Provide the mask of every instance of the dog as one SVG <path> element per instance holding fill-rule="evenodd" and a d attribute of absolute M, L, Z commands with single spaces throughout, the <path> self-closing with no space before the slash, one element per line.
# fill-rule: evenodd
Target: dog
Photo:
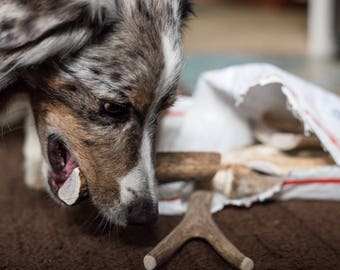
<path fill-rule="evenodd" d="M 192 11 L 192 2 L 185 0 L 0 0 L 0 93 L 1 109 L 5 108 L 15 96 L 21 93 L 28 97 L 31 106 L 26 118 L 26 135 L 24 148 L 25 164 L 25 183 L 32 187 L 45 186 L 53 198 L 60 202 L 57 193 L 73 171 L 78 167 L 86 179 L 91 200 L 105 218 L 116 225 L 144 224 L 154 221 L 158 214 L 154 161 L 156 128 L 161 112 L 173 104 L 183 63 L 182 35 L 185 24 Z"/>

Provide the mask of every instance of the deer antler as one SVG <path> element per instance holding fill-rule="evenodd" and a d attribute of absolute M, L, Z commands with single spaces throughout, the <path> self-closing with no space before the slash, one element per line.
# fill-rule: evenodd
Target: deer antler
<path fill-rule="evenodd" d="M 245 164 L 251 161 L 253 166 L 255 164 L 264 166 L 269 164 L 270 168 L 281 175 L 285 175 L 294 168 L 308 168 L 312 167 L 330 165 L 334 164 L 330 157 L 326 156 L 304 157 L 292 157 L 279 151 L 272 147 L 257 145 L 234 151 L 225 156 L 221 164 L 221 154 L 212 152 L 183 152 L 157 153 L 156 173 L 156 177 L 159 183 L 167 183 L 175 180 L 201 182 L 210 182 L 217 173 L 223 173 L 232 166 L 236 164 Z M 69 180 L 58 192 L 59 197 L 66 205 L 73 205 L 88 195 L 86 180 L 80 171 L 76 171 Z M 218 180 L 224 182 L 229 180 L 224 176 Z M 217 187 L 217 190 L 224 192 Z"/>
<path fill-rule="evenodd" d="M 152 250 L 149 254 L 144 257 L 144 265 L 147 270 L 151 270 L 154 269 L 169 259 L 184 243 L 193 238 L 201 238 L 205 240 L 226 260 L 236 267 L 242 270 L 252 270 L 254 265 L 253 261 L 240 252 L 223 234 L 219 229 L 213 220 L 210 211 L 212 197 L 212 193 L 207 191 L 197 191 L 191 195 L 188 210 L 184 218 L 178 226 Z"/>
<path fill-rule="evenodd" d="M 157 153 L 156 177 L 160 183 L 165 183 L 180 179 L 187 181 L 191 181 L 202 182 L 211 180 L 219 169 L 221 161 L 221 155 L 217 153 L 207 152 L 176 152 L 172 153 Z M 88 193 L 86 180 L 79 169 L 75 169 L 68 181 L 59 189 L 58 196 L 66 205 L 70 206 L 74 205 L 82 199 L 87 197 Z"/>

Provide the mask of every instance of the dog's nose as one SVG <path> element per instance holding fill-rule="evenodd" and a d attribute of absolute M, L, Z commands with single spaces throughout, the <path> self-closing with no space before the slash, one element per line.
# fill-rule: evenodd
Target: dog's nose
<path fill-rule="evenodd" d="M 141 225 L 154 223 L 157 220 L 158 216 L 158 207 L 157 203 L 154 203 L 151 199 L 147 199 L 141 198 L 143 199 L 138 199 L 133 202 L 128 208 L 128 214 L 127 218 L 129 226 L 130 225 Z"/>

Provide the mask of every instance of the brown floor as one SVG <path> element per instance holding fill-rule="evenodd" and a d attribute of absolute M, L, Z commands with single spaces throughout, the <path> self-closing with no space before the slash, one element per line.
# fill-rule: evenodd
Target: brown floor
<path fill-rule="evenodd" d="M 68 209 L 59 208 L 45 193 L 33 191 L 26 188 L 23 183 L 21 147 L 22 141 L 22 132 L 15 132 L 0 139 L 0 269 L 142 269 L 142 260 L 144 255 L 178 224 L 182 217 L 161 217 L 155 226 L 147 228 L 135 227 L 120 232 L 116 229 L 107 230 L 94 211 L 85 206 Z M 213 216 L 227 237 L 245 253 L 255 261 L 256 269 L 286 270 L 291 269 L 340 269 L 340 203 L 291 201 L 260 204 L 248 210 L 233 208 L 229 208 Z M 185 43 L 187 53 L 239 53 L 291 55 L 304 55 L 306 51 L 306 13 L 302 10 L 285 9 L 281 10 L 243 7 L 237 0 L 228 5 L 197 7 L 197 17 L 193 19 L 188 28 Z M 204 242 L 197 240 L 189 243 L 181 249 L 173 259 L 162 268 L 167 269 L 232 269 Z M 321 73 L 319 65 L 316 69 L 306 71 L 319 76 L 329 73 L 333 68 Z"/>
<path fill-rule="evenodd" d="M 29 190 L 24 186 L 22 178 L 22 158 L 21 153 L 22 135 L 20 131 L 3 137 L 0 141 L 0 170 L 1 174 L 0 189 L 0 269 L 142 269 L 142 257 L 179 222 L 182 217 L 161 217 L 155 226 L 147 228 L 137 227 L 118 232 L 116 228 L 104 229 L 104 224 L 100 225 L 99 218 L 95 219 L 95 213 L 82 206 L 71 209 L 60 208 L 44 193 Z M 246 254 L 255 260 L 256 269 L 340 269 L 340 203 L 332 202 L 316 202 L 291 201 L 282 203 L 276 202 L 257 205 L 249 210 L 229 208 L 213 216 L 223 232 Z M 197 240 L 191 242 L 181 249 L 173 259 L 161 269 L 232 269 L 204 242 Z"/>

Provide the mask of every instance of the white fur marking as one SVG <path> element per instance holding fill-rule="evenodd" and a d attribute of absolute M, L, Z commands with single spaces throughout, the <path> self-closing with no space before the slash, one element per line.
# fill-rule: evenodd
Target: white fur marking
<path fill-rule="evenodd" d="M 120 198 L 122 203 L 127 205 L 131 202 L 132 202 L 134 198 L 133 194 L 128 190 L 131 189 L 137 192 L 142 188 L 141 178 L 142 180 L 143 176 L 141 173 L 139 164 L 131 170 L 122 180 L 121 183 Z"/>
<path fill-rule="evenodd" d="M 143 130 L 143 135 L 141 149 L 141 161 L 145 174 L 146 172 L 149 188 L 152 198 L 154 198 L 154 180 L 155 176 L 154 173 L 154 169 L 151 156 L 152 151 L 151 146 L 151 142 L 150 138 L 149 131 L 146 127 L 144 131 Z"/>
<path fill-rule="evenodd" d="M 44 187 L 41 171 L 42 159 L 41 146 L 36 129 L 33 114 L 34 113 L 30 112 L 25 120 L 25 139 L 23 149 L 24 158 L 25 180 L 26 185 L 32 188 L 39 189 Z"/>
<path fill-rule="evenodd" d="M 154 177 L 154 170 L 151 157 L 151 144 L 149 136 L 147 129 L 143 134 L 141 149 L 141 157 L 136 166 L 121 180 L 120 193 L 121 202 L 127 205 L 132 202 L 135 198 L 133 193 L 129 191 L 129 189 L 133 190 L 138 194 L 142 194 L 143 189 L 150 192 L 152 200 L 156 200 L 155 196 Z M 146 189 L 146 181 L 148 184 L 149 189 Z"/>
<path fill-rule="evenodd" d="M 175 49 L 174 46 L 169 37 L 169 35 L 163 34 L 162 38 L 163 50 L 164 60 L 165 64 L 164 77 L 165 81 L 169 80 L 172 76 L 176 74 L 180 63 L 181 63 L 181 52 L 179 49 Z"/>
<path fill-rule="evenodd" d="M 156 92 L 157 95 L 154 99 L 149 109 L 148 115 L 147 115 L 144 128 L 140 152 L 140 159 L 136 167 L 129 172 L 121 181 L 121 203 L 128 204 L 135 199 L 134 196 L 128 189 L 134 190 L 137 194 L 141 194 L 146 186 L 146 180 L 148 185 L 148 192 L 150 192 L 151 198 L 156 202 L 155 181 L 155 174 L 151 156 L 152 152 L 152 144 L 150 136 L 151 136 L 149 129 L 155 113 L 156 106 L 168 89 L 168 84 L 171 84 L 182 67 L 182 51 L 180 47 L 176 46 L 175 42 L 171 39 L 172 34 L 168 32 L 162 33 L 162 40 L 163 54 L 165 66 L 163 72 L 162 83 Z M 178 1 L 173 1 L 173 5 L 174 13 L 177 14 L 178 8 Z M 128 1 L 128 8 L 132 8 L 134 2 Z"/>
<path fill-rule="evenodd" d="M 129 172 L 121 181 L 121 190 L 120 194 L 122 203 L 129 204 L 134 198 L 132 193 L 127 190 L 131 189 L 140 194 L 147 181 L 148 185 L 148 190 L 153 200 L 156 201 L 155 186 L 155 181 L 154 169 L 151 156 L 152 150 L 149 127 L 153 117 L 157 103 L 164 94 L 164 91 L 167 90 L 166 83 L 171 81 L 177 73 L 181 63 L 181 49 L 175 49 L 173 43 L 165 33 L 162 37 L 164 59 L 165 65 L 163 73 L 163 84 L 157 91 L 157 96 L 151 105 L 145 122 L 145 126 L 143 132 L 142 142 L 140 152 L 141 157 L 136 167 Z"/>

